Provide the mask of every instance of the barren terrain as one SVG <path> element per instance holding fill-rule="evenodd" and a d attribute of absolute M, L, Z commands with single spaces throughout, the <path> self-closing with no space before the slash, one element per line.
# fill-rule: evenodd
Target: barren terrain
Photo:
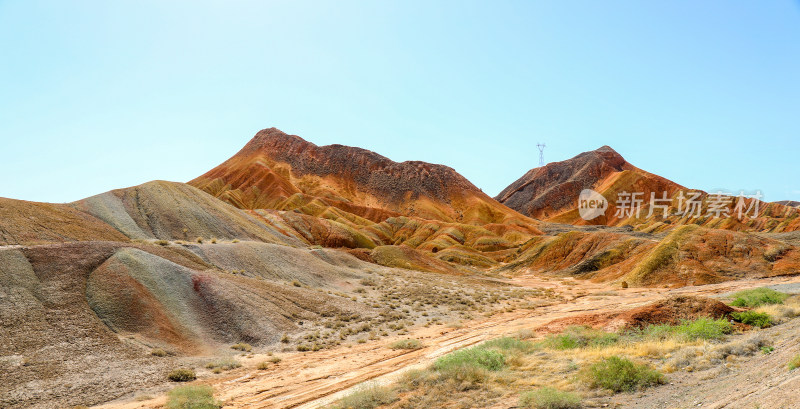
<path fill-rule="evenodd" d="M 518 309 L 451 325 L 439 325 L 417 328 L 402 337 L 422 340 L 424 347 L 413 351 L 393 350 L 387 347 L 389 340 L 368 341 L 362 344 L 347 345 L 319 352 L 303 353 L 292 352 L 280 353 L 281 362 L 266 370 L 256 370 L 256 364 L 267 358 L 265 354 L 248 354 L 241 357 L 243 367 L 219 376 L 208 375 L 199 381 L 213 386 L 219 399 L 229 408 L 318 408 L 334 402 L 358 385 L 368 381 L 390 382 L 409 369 L 424 367 L 446 353 L 494 338 L 540 327 L 556 319 L 624 310 L 643 305 L 674 295 L 692 295 L 715 296 L 747 288 L 777 285 L 792 291 L 800 290 L 800 277 L 748 280 L 674 289 L 633 288 L 623 289 L 571 280 L 543 279 L 532 276 L 523 276 L 514 280 L 515 284 L 534 289 L 551 288 L 564 298 L 532 309 Z M 725 373 L 708 372 L 680 373 L 670 376 L 670 384 L 639 393 L 622 394 L 593 400 L 591 405 L 636 408 L 688 407 L 739 408 L 742 401 L 757 403 L 766 394 L 770 394 L 772 401 L 797 403 L 789 388 L 800 380 L 800 375 L 785 371 L 785 361 L 799 350 L 796 342 L 798 322 L 793 321 L 790 325 L 773 327 L 771 335 L 783 337 L 777 346 L 781 353 L 753 359 L 733 369 L 723 369 Z M 100 408 L 158 408 L 166 402 L 162 396 L 140 401 L 144 395 L 160 393 L 163 389 L 156 389 L 100 406 Z M 516 402 L 508 401 L 495 407 L 513 407 Z M 745 380 L 770 379 L 769 383 L 743 381 Z M 762 407 L 792 407 L 779 405 Z M 721 376 L 722 382 L 713 380 Z M 760 371 L 757 376 L 751 371 Z"/>

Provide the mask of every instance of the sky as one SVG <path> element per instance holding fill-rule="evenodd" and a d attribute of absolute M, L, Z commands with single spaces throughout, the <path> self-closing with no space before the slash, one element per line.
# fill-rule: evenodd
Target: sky
<path fill-rule="evenodd" d="M 0 0 L 0 197 L 52 202 L 67 202 L 152 180 L 190 181 L 236 153 L 259 129 L 275 127 L 319 145 L 339 143 L 372 150 L 397 161 L 418 160 L 449 165 L 492 196 L 538 164 L 537 142 L 545 142 L 545 161 L 561 161 L 608 144 L 634 165 L 688 187 L 710 191 L 762 191 L 767 201 L 800 199 L 800 6 L 796 0 L 546 1 L 229 1 L 74 1 Z"/>

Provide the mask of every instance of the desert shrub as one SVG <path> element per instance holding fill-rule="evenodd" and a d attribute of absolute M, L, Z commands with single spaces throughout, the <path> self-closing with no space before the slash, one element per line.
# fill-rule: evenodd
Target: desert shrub
<path fill-rule="evenodd" d="M 525 393 L 521 396 L 519 406 L 524 408 L 541 409 L 577 409 L 581 408 L 581 400 L 580 396 L 574 393 L 567 392 L 548 387 L 544 387 L 533 391 Z"/>
<path fill-rule="evenodd" d="M 180 368 L 182 369 L 177 369 L 170 372 L 167 376 L 168 379 L 175 382 L 186 382 L 191 381 L 196 379 L 196 375 L 194 371 L 190 369 Z"/>
<path fill-rule="evenodd" d="M 241 367 L 241 364 L 237 360 L 230 358 L 222 359 L 210 362 L 206 366 L 207 369 L 210 369 L 218 372 L 226 370 L 229 370 Z"/>
<path fill-rule="evenodd" d="M 800 355 L 796 355 L 789 361 L 788 366 L 789 370 L 793 370 L 800 367 Z"/>
<path fill-rule="evenodd" d="M 713 319 L 704 317 L 693 320 L 684 321 L 674 328 L 675 334 L 687 340 L 692 341 L 699 339 L 710 340 L 716 340 L 724 338 L 726 334 L 732 333 L 733 327 L 731 323 L 724 319 Z"/>
<path fill-rule="evenodd" d="M 628 391 L 664 383 L 664 376 L 659 372 L 643 364 L 637 364 L 627 359 L 615 356 L 604 359 L 584 369 L 581 374 L 583 379 L 587 382 L 590 387 L 607 389 L 615 392 Z"/>
<path fill-rule="evenodd" d="M 252 346 L 246 343 L 238 343 L 233 345 L 229 348 L 236 350 L 237 350 L 245 352 L 249 352 L 252 350 Z"/>
<path fill-rule="evenodd" d="M 175 388 L 168 393 L 167 406 L 168 409 L 218 409 L 223 406 L 214 400 L 213 395 L 213 391 L 211 387 L 206 385 L 188 385 Z"/>
<path fill-rule="evenodd" d="M 755 326 L 761 328 L 769 327 L 772 323 L 772 320 L 769 314 L 761 312 L 749 311 L 742 312 L 735 312 L 730 315 L 735 319 L 735 320 L 745 324 Z"/>
<path fill-rule="evenodd" d="M 155 244 L 162 246 L 166 246 L 170 243 L 166 240 L 158 240 L 154 242 L 156 243 Z"/>
<path fill-rule="evenodd" d="M 757 307 L 762 305 L 781 304 L 789 297 L 789 295 L 765 287 L 763 288 L 759 288 L 737 292 L 733 296 L 734 300 L 730 304 L 738 307 Z"/>
<path fill-rule="evenodd" d="M 521 340 L 517 338 L 507 337 L 502 337 L 485 342 L 481 346 L 485 348 L 491 348 L 498 349 L 502 351 L 518 351 L 524 353 L 531 351 L 535 346 L 530 342 Z"/>
<path fill-rule="evenodd" d="M 444 372 L 469 367 L 483 369 L 491 371 L 497 371 L 501 369 L 505 366 L 505 358 L 503 354 L 497 351 L 487 349 L 480 347 L 473 347 L 451 353 L 440 358 L 434 362 L 433 367 L 435 370 Z"/>
<path fill-rule="evenodd" d="M 285 344 L 290 342 L 290 338 L 289 338 L 288 334 L 284 333 L 281 338 L 280 341 L 281 343 L 285 343 Z"/>
<path fill-rule="evenodd" d="M 159 348 L 156 348 L 151 351 L 151 355 L 153 356 L 160 357 L 165 357 L 169 354 L 163 349 Z"/>
<path fill-rule="evenodd" d="M 298 280 L 294 280 L 290 283 L 295 287 L 301 287 L 302 285 Z"/>
<path fill-rule="evenodd" d="M 604 347 L 616 344 L 619 340 L 619 335 L 581 326 L 568 327 L 562 334 L 551 335 L 546 338 L 543 343 L 544 346 L 553 349 L 561 350 L 588 347 Z"/>
<path fill-rule="evenodd" d="M 282 361 L 282 359 L 278 357 L 272 357 L 268 359 L 268 360 L 260 362 L 257 366 L 258 371 L 259 370 L 265 370 L 269 369 L 275 365 L 276 364 Z"/>
<path fill-rule="evenodd" d="M 196 240 L 197 243 L 202 244 L 204 240 L 202 237 L 197 237 Z"/>
<path fill-rule="evenodd" d="M 666 362 L 665 368 L 675 369 L 690 368 L 693 370 L 701 370 L 709 368 L 714 365 L 718 365 L 727 361 L 732 357 L 736 357 L 751 356 L 770 345 L 769 340 L 760 333 L 754 333 L 747 337 L 724 343 L 712 346 L 695 346 L 685 347 L 675 352 Z"/>
<path fill-rule="evenodd" d="M 422 343 L 416 339 L 403 339 L 405 340 L 400 340 L 393 342 L 390 346 L 390 348 L 395 349 L 401 349 L 412 350 L 419 349 L 423 347 Z"/>
<path fill-rule="evenodd" d="M 393 391 L 386 387 L 375 385 L 366 385 L 359 388 L 351 394 L 343 398 L 331 407 L 333 409 L 373 409 L 379 406 L 389 404 L 395 401 L 396 397 Z"/>
<path fill-rule="evenodd" d="M 212 238 L 211 241 L 212 244 L 217 244 L 217 240 L 216 238 Z"/>

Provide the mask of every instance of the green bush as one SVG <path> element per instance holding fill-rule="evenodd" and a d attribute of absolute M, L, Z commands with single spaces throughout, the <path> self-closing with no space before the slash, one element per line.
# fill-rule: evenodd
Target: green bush
<path fill-rule="evenodd" d="M 731 314 L 734 319 L 744 324 L 751 325 L 756 327 L 763 328 L 768 327 L 772 325 L 772 321 L 770 316 L 766 313 L 761 313 L 753 311 L 745 311 L 743 312 L 735 312 Z"/>
<path fill-rule="evenodd" d="M 480 347 L 492 349 L 497 349 L 503 351 L 517 351 L 525 353 L 531 351 L 535 346 L 530 342 L 511 337 L 503 337 L 488 341 L 482 344 Z"/>
<path fill-rule="evenodd" d="M 544 341 L 544 346 L 553 349 L 561 350 L 588 347 L 604 347 L 616 344 L 619 340 L 619 335 L 614 333 L 610 333 L 583 326 L 568 327 L 562 334 L 548 336 Z"/>
<path fill-rule="evenodd" d="M 176 382 L 186 382 L 191 381 L 196 379 L 196 375 L 194 371 L 190 369 L 177 369 L 170 372 L 167 376 L 169 380 Z"/>
<path fill-rule="evenodd" d="M 684 321 L 679 325 L 674 328 L 674 332 L 687 340 L 692 341 L 699 339 L 710 340 L 716 340 L 721 339 L 733 331 L 733 325 L 725 319 L 713 319 L 704 317 L 689 321 Z"/>
<path fill-rule="evenodd" d="M 390 348 L 395 349 L 399 349 L 414 350 L 419 349 L 423 347 L 422 343 L 418 340 L 414 339 L 406 339 L 402 340 L 391 343 Z"/>
<path fill-rule="evenodd" d="M 627 359 L 616 356 L 604 359 L 583 370 L 581 375 L 590 387 L 596 388 L 598 387 L 610 390 L 616 392 L 627 391 L 659 384 L 664 383 L 664 376 L 659 372 L 643 364 L 637 364 Z"/>
<path fill-rule="evenodd" d="M 170 409 L 218 409 L 223 406 L 214 400 L 213 395 L 213 391 L 211 387 L 206 385 L 188 385 L 178 387 L 172 390 L 168 393 L 167 408 Z"/>
<path fill-rule="evenodd" d="M 521 397 L 519 406 L 524 408 L 541 409 L 577 409 L 581 408 L 581 400 L 580 396 L 574 393 L 566 392 L 547 387 L 543 387 L 535 391 L 524 393 Z"/>
<path fill-rule="evenodd" d="M 393 391 L 386 387 L 374 385 L 369 385 L 361 387 L 351 394 L 343 398 L 331 407 L 331 409 L 373 409 L 379 406 L 389 404 L 395 401 L 396 397 Z"/>
<path fill-rule="evenodd" d="M 736 293 L 733 295 L 734 299 L 731 304 L 731 305 L 739 307 L 757 307 L 762 305 L 781 304 L 790 296 L 766 287 L 741 291 Z"/>
<path fill-rule="evenodd" d="M 800 367 L 800 355 L 796 355 L 789 361 L 788 366 L 789 370 L 793 370 Z"/>
<path fill-rule="evenodd" d="M 505 358 L 503 354 L 497 351 L 487 349 L 480 347 L 471 348 L 457 351 L 440 358 L 434 362 L 433 368 L 438 371 L 446 371 L 457 368 L 471 367 L 493 371 L 497 371 L 505 367 Z"/>

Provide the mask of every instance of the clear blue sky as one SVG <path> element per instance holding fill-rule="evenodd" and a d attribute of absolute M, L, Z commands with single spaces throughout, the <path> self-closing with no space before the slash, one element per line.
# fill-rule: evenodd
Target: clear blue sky
<path fill-rule="evenodd" d="M 334 143 L 364 147 L 396 160 L 419 160 L 450 165 L 488 193 L 494 195 L 539 162 L 535 142 L 547 142 L 546 161 L 562 160 L 608 144 L 636 165 L 690 187 L 708 190 L 763 190 L 767 200 L 800 199 L 800 8 L 797 1 L 638 1 L 213 1 L 66 1 L 0 0 L 0 139 L 2 143 L 0 196 L 40 201 L 63 202 L 156 179 L 189 181 L 236 153 L 259 129 L 274 126 L 320 145 Z"/>

